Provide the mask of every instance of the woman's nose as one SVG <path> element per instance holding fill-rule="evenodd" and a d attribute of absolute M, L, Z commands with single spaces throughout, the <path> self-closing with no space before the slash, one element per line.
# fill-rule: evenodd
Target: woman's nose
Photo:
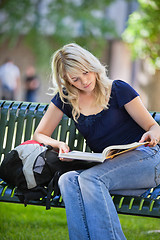
<path fill-rule="evenodd" d="M 85 85 L 86 85 L 88 81 L 86 77 L 82 76 L 84 77 L 81 79 L 82 84 Z"/>

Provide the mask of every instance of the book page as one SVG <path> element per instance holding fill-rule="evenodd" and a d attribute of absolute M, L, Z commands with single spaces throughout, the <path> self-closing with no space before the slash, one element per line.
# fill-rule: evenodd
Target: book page
<path fill-rule="evenodd" d="M 138 147 L 139 146 L 147 144 L 148 142 L 143 143 L 135 142 L 135 143 L 123 145 L 118 145 L 110 146 L 104 149 L 102 153 L 94 153 L 88 152 L 76 151 L 76 150 L 66 153 L 59 153 L 59 157 L 61 158 L 72 159 L 78 160 L 91 161 L 103 162 L 105 159 L 112 158 L 127 151 L 129 151 L 133 149 Z"/>
<path fill-rule="evenodd" d="M 136 142 L 133 143 L 124 145 L 120 145 L 110 146 L 106 148 L 103 150 L 103 154 L 105 157 L 106 158 L 113 158 L 113 157 L 123 153 L 134 149 L 140 146 L 148 144 L 150 142 L 144 142 L 142 143 Z"/>
<path fill-rule="evenodd" d="M 96 161 L 101 162 L 102 160 L 102 153 L 93 153 L 89 152 L 75 151 L 76 150 L 66 153 L 61 153 L 60 152 L 59 157 L 64 158 L 68 158 L 69 160 L 69 158 L 73 159 L 91 161 Z"/>

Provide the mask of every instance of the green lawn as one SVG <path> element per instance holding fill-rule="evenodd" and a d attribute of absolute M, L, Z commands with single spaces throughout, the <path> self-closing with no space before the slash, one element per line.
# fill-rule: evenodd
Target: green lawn
<path fill-rule="evenodd" d="M 46 211 L 45 207 L 35 206 L 27 206 L 26 208 L 20 204 L 14 204 L 0 203 L 0 239 L 3 240 L 69 240 L 68 234 L 66 217 L 65 213 L 65 209 L 52 208 L 51 210 Z M 160 239 L 160 219 L 156 219 L 143 217 L 135 217 L 131 216 L 119 215 L 123 230 L 128 240 L 156 240 Z M 159 232 L 153 232 L 153 230 L 159 230 Z"/>

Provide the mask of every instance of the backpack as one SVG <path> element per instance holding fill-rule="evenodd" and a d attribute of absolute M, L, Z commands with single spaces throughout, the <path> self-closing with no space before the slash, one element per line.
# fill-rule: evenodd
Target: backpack
<path fill-rule="evenodd" d="M 75 160 L 77 161 L 68 162 L 60 161 L 58 157 L 58 153 L 50 146 L 45 145 L 33 140 L 29 140 L 16 147 L 8 153 L 5 156 L 0 166 L 0 177 L 11 186 L 16 187 L 16 191 L 15 194 L 26 207 L 30 200 L 39 200 L 40 198 L 44 198 L 46 202 L 46 210 L 50 208 L 50 204 L 51 200 L 56 196 L 60 196 L 60 191 L 58 185 L 58 180 L 61 175 L 66 172 L 73 170 L 87 169 L 97 164 L 97 163 Z M 54 190 L 54 194 L 52 198 L 52 196 Z"/>

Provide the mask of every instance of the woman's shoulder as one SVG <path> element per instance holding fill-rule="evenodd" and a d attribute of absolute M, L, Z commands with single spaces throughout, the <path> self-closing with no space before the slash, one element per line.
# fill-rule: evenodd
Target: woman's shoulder
<path fill-rule="evenodd" d="M 63 90 L 63 96 L 64 94 L 63 100 L 61 99 L 59 90 L 56 89 L 56 91 L 54 93 L 51 101 L 56 99 L 56 101 L 66 103 L 68 103 L 67 99 L 64 97 L 68 95 L 67 91 L 64 89 Z"/>
<path fill-rule="evenodd" d="M 61 110 L 69 117 L 73 116 L 72 115 L 72 110 L 71 103 L 70 105 L 68 101 L 65 97 L 63 101 L 62 98 L 61 100 L 60 93 L 57 91 L 53 98 L 51 100 L 52 104 L 53 102 L 54 104 L 55 105 Z M 65 92 L 63 92 L 66 97 L 67 93 L 64 91 Z"/>
<path fill-rule="evenodd" d="M 120 79 L 116 80 L 113 80 L 112 86 L 112 90 L 113 90 L 117 92 L 119 92 L 123 94 L 123 92 L 130 91 L 128 92 L 132 91 L 136 91 L 135 90 L 130 84 L 123 80 L 118 80 Z"/>
<path fill-rule="evenodd" d="M 112 86 L 119 88 L 117 87 L 123 87 L 130 86 L 130 84 L 125 81 L 120 79 L 117 79 L 112 81 Z"/>
<path fill-rule="evenodd" d="M 123 106 L 125 104 L 130 101 L 137 96 L 139 96 L 139 95 L 135 89 L 128 83 L 122 80 L 114 80 L 112 85 L 112 89 L 111 96 L 116 98 L 119 106 Z"/>

